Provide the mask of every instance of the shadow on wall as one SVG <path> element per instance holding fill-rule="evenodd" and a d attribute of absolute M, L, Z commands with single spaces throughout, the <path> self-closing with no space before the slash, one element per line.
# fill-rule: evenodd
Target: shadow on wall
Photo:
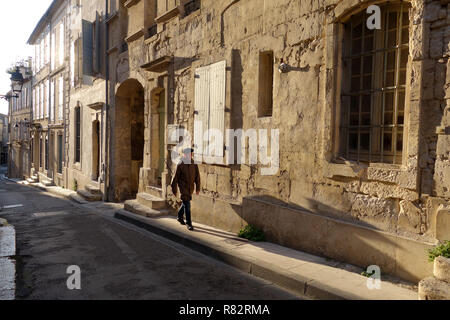
<path fill-rule="evenodd" d="M 352 264 L 366 269 L 370 264 L 380 266 L 382 274 L 389 274 L 415 283 L 432 274 L 433 265 L 427 262 L 427 251 L 432 245 L 404 238 L 375 229 L 371 225 L 362 223 L 358 224 L 348 222 L 313 213 L 302 207 L 281 201 L 273 197 L 264 195 L 244 198 L 242 205 L 231 205 L 234 211 L 245 223 L 253 225 L 262 230 L 266 236 L 267 241 L 279 244 L 290 248 Z M 271 250 L 270 246 L 260 245 L 265 250 Z M 323 208 L 327 207 L 323 204 L 315 203 Z"/>

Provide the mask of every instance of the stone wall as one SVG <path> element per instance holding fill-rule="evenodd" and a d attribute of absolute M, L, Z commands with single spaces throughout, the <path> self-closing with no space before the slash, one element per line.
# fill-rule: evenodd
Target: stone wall
<path fill-rule="evenodd" d="M 340 45 L 337 39 L 340 24 L 370 4 L 383 3 L 387 1 L 349 0 L 296 1 L 292 0 L 266 1 L 224 1 L 202 0 L 200 10 L 185 17 L 179 15 L 158 25 L 158 34 L 149 38 L 143 36 L 129 42 L 128 65 L 117 79 L 137 74 L 147 80 L 143 87 L 149 92 L 155 88 L 161 73 L 144 71 L 139 66 L 165 56 L 173 56 L 173 64 L 162 74 L 169 77 L 169 109 L 174 113 L 170 123 L 185 126 L 193 135 L 195 91 L 194 69 L 223 60 L 227 62 L 226 128 L 280 129 L 280 169 L 275 176 L 261 176 L 261 165 L 218 166 L 212 165 L 200 165 L 202 180 L 202 194 L 209 199 L 198 203 L 198 220 L 224 227 L 223 219 L 208 218 L 208 214 L 220 215 L 221 206 L 203 206 L 209 201 L 240 203 L 247 197 L 263 197 L 273 204 L 287 205 L 310 211 L 323 217 L 332 218 L 426 243 L 436 241 L 436 216 L 439 206 L 450 203 L 450 154 L 449 125 L 450 73 L 449 69 L 450 5 L 447 0 L 412 0 L 410 12 L 410 50 L 408 63 L 405 144 L 402 165 L 377 164 L 363 165 L 348 161 L 339 163 L 336 159 L 336 111 L 339 107 L 340 76 L 337 51 Z M 259 52 L 273 50 L 275 71 L 282 61 L 289 66 L 289 73 L 274 72 L 273 117 L 258 118 L 258 74 Z M 235 229 L 242 224 L 239 209 L 227 229 Z M 299 231 L 295 223 L 288 228 L 291 235 Z M 287 231 L 273 229 L 267 232 L 281 232 L 288 238 Z M 281 229 L 287 228 L 287 222 L 276 225 Z M 148 144 L 146 150 L 154 150 Z M 147 122 L 152 123 L 152 114 Z M 168 164 L 173 171 L 174 164 Z"/>

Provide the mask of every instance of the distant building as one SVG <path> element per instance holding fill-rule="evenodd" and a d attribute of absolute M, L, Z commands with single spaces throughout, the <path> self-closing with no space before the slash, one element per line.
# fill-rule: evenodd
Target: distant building
<path fill-rule="evenodd" d="M 8 135 L 9 137 L 8 131 L 9 133 L 8 126 L 8 115 L 0 114 L 0 155 L 1 153 L 0 163 L 2 166 L 7 164 L 8 156 L 8 144 L 9 140 Z"/>
<path fill-rule="evenodd" d="M 17 98 L 11 98 L 9 101 L 9 136 L 8 177 L 21 179 L 28 178 L 30 174 L 31 154 L 30 134 L 32 94 L 32 81 L 31 58 L 20 65 L 20 70 L 24 78 L 24 82 L 22 91 Z"/>
<path fill-rule="evenodd" d="M 67 35 L 70 11 L 69 1 L 61 0 L 54 0 L 29 37 L 28 44 L 33 45 L 35 49 L 35 54 L 33 66 L 33 77 L 32 94 L 33 98 L 32 109 L 32 128 L 31 134 L 32 154 L 31 175 L 37 177 L 39 181 L 47 185 L 55 185 L 67 188 L 65 174 L 66 140 L 66 116 L 68 100 L 69 66 L 70 59 Z"/>

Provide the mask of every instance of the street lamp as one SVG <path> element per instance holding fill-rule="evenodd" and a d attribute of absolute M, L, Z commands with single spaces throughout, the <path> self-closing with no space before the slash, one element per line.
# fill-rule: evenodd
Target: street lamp
<path fill-rule="evenodd" d="M 0 94 L 0 98 L 4 99 L 8 101 L 12 98 L 19 98 L 18 94 L 21 93 L 24 81 L 24 79 L 19 67 L 18 68 L 17 66 L 15 71 L 11 73 L 11 79 L 10 77 L 11 82 L 11 86 L 13 94 L 1 95 Z"/>
<path fill-rule="evenodd" d="M 14 94 L 18 96 L 18 95 L 22 90 L 24 79 L 22 74 L 20 71 L 19 67 L 16 67 L 16 71 L 11 74 L 11 79 L 10 77 L 12 90 L 14 93 Z"/>

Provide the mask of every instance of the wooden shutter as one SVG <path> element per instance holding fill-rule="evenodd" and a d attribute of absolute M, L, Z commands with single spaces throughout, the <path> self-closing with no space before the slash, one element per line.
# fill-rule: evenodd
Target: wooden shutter
<path fill-rule="evenodd" d="M 96 73 L 100 73 L 101 67 L 101 32 L 100 34 L 101 29 L 100 22 L 100 17 L 97 11 L 96 15 L 95 28 L 95 45 L 94 43 L 95 52 L 94 67 L 93 65 L 94 70 L 92 70 Z"/>
<path fill-rule="evenodd" d="M 222 61 L 214 64 L 210 66 L 210 86 L 209 125 L 209 129 L 213 129 L 217 130 L 221 133 L 222 141 L 214 141 L 220 143 L 220 147 L 214 155 L 216 157 L 223 157 L 224 153 L 223 147 L 224 143 L 223 139 L 225 134 L 225 107 L 226 85 L 226 61 Z"/>
<path fill-rule="evenodd" d="M 51 80 L 50 95 L 50 121 L 53 122 L 55 117 L 54 118 L 55 112 L 55 80 L 53 79 Z"/>
<path fill-rule="evenodd" d="M 93 75 L 93 25 L 90 21 L 82 20 L 82 74 L 85 75 L 89 75 L 89 76 Z"/>
<path fill-rule="evenodd" d="M 64 55 L 65 47 L 65 31 L 64 24 L 62 21 L 59 27 L 59 64 L 60 66 L 64 63 L 64 59 L 65 53 Z"/>
<path fill-rule="evenodd" d="M 209 117 L 210 81 L 209 66 L 205 67 L 199 68 L 195 70 L 195 113 L 194 118 L 195 122 L 201 123 L 201 129 L 196 126 L 194 130 L 194 142 L 197 146 L 196 150 L 196 154 L 203 155 L 205 150 L 206 145 L 203 141 L 204 137 L 204 133 L 209 129 Z"/>

